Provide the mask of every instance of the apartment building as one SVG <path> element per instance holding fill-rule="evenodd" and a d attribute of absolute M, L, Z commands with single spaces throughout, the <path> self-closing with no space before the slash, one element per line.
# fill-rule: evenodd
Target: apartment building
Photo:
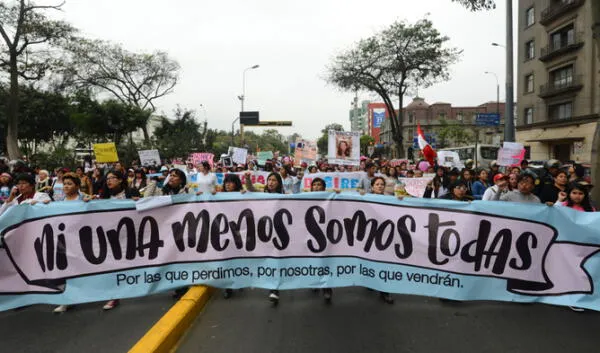
<path fill-rule="evenodd" d="M 528 159 L 543 160 L 554 158 L 564 161 L 572 160 L 584 163 L 591 162 L 595 135 L 600 116 L 600 63 L 597 46 L 594 40 L 594 27 L 593 2 L 599 0 L 520 0 L 518 22 L 517 93 L 518 99 L 517 141 L 523 143 L 529 151 Z"/>

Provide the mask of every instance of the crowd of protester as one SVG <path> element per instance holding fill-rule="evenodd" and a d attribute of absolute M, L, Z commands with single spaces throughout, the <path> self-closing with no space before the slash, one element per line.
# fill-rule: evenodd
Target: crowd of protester
<path fill-rule="evenodd" d="M 109 165 L 87 165 L 76 168 L 73 172 L 65 168 L 60 168 L 50 171 L 21 162 L 9 163 L 0 159 L 0 194 L 1 212 L 14 205 L 72 201 L 88 201 L 96 199 L 128 199 L 137 200 L 142 197 L 191 193 L 201 193 L 261 191 L 269 193 L 286 194 L 326 190 L 325 181 L 321 178 L 313 178 L 310 189 L 303 188 L 302 179 L 305 174 L 339 172 L 364 172 L 358 186 L 358 192 L 402 197 L 409 196 L 403 188 L 402 178 L 432 177 L 422 195 L 411 195 L 427 198 L 470 202 L 474 200 L 542 203 L 557 207 L 569 207 L 581 212 L 592 212 L 596 210 L 590 196 L 591 184 L 585 180 L 583 166 L 575 164 L 564 166 L 558 160 L 548 160 L 541 169 L 531 168 L 525 159 L 519 167 L 500 167 L 495 161 L 486 167 L 475 167 L 472 160 L 466 161 L 462 169 L 432 165 L 422 161 L 413 164 L 363 158 L 358 166 L 333 165 L 322 159 L 311 164 L 303 163 L 295 167 L 292 159 L 286 158 L 269 160 L 260 167 L 256 161 L 228 166 L 216 161 L 212 163 L 205 161 L 195 165 L 188 163 L 185 167 L 174 168 L 167 164 L 159 166 L 141 166 L 134 161 L 129 168 L 119 162 Z M 247 174 L 258 170 L 269 172 L 263 190 L 257 190 Z M 116 298 L 104 304 L 104 310 L 111 310 L 120 303 Z M 383 301 L 390 304 L 394 302 L 390 293 L 381 292 L 380 296 Z M 279 302 L 279 291 L 271 290 L 268 299 L 274 302 Z M 332 289 L 323 289 L 324 300 L 331 301 Z M 218 185 L 215 173 L 226 173 L 222 185 Z M 55 308 L 55 312 L 67 312 L 68 306 L 62 305 Z M 231 297 L 234 292 L 227 288 L 224 292 L 225 299 Z M 174 296 L 179 297 L 185 293 L 185 289 L 179 289 Z M 190 187 L 189 178 L 194 175 L 194 188 Z M 246 179 L 231 172 L 245 172 Z M 571 308 L 577 312 L 583 309 Z"/>

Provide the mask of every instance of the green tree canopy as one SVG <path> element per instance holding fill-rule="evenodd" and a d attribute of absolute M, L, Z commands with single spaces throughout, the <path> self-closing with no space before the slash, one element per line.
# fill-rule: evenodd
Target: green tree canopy
<path fill-rule="evenodd" d="M 46 74 L 57 63 L 51 49 L 64 40 L 70 39 L 76 30 L 69 24 L 63 21 L 50 19 L 45 12 L 49 10 L 60 10 L 65 2 L 55 5 L 39 5 L 33 0 L 14 0 L 12 1 L 0 1 L 0 66 L 9 76 L 9 92 L 6 104 L 6 144 L 8 156 L 13 159 L 21 157 L 18 141 L 19 134 L 20 84 L 22 80 L 36 81 L 42 79 Z"/>
<path fill-rule="evenodd" d="M 327 81 L 331 84 L 345 91 L 352 91 L 363 90 L 378 94 L 385 104 L 390 118 L 392 134 L 400 158 L 404 157 L 402 130 L 403 99 L 410 89 L 415 89 L 419 87 L 428 87 L 438 82 L 449 79 L 449 66 L 458 61 L 460 52 L 457 48 L 445 47 L 450 38 L 441 35 L 430 20 L 422 19 L 413 24 L 409 24 L 405 22 L 396 22 L 386 29 L 368 38 L 361 40 L 352 48 L 336 56 L 328 68 Z M 397 113 L 394 107 L 394 99 L 397 99 L 399 109 Z"/>

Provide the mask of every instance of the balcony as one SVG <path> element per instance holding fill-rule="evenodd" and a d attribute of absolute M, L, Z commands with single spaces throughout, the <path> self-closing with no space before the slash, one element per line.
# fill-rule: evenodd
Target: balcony
<path fill-rule="evenodd" d="M 577 76 L 573 76 L 571 80 L 564 80 L 559 83 L 551 82 L 547 84 L 540 86 L 540 91 L 539 96 L 542 98 L 548 98 L 559 95 L 580 90 L 583 86 L 583 78 L 582 74 Z"/>
<path fill-rule="evenodd" d="M 572 0 L 564 2 L 560 1 L 555 1 L 555 3 L 549 6 L 549 7 L 542 11 L 540 23 L 545 26 L 546 26 L 556 19 L 564 15 L 570 11 L 579 7 L 583 4 L 585 0 Z"/>
<path fill-rule="evenodd" d="M 574 38 L 571 42 L 567 41 L 561 41 L 558 46 L 553 43 L 541 49 L 541 54 L 538 60 L 545 62 L 553 59 L 557 57 L 576 50 L 580 48 L 584 45 L 584 39 L 583 41 L 584 34 L 580 32 L 576 33 Z"/>

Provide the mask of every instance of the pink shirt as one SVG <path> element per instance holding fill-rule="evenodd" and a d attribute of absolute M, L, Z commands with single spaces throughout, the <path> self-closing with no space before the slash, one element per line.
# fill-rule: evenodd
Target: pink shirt
<path fill-rule="evenodd" d="M 578 211 L 585 212 L 585 210 L 579 205 L 574 205 L 569 208 L 571 208 Z M 568 206 L 567 205 L 567 201 L 561 202 L 562 206 L 570 207 Z M 594 213 L 596 211 L 594 207 L 593 209 Z"/>

